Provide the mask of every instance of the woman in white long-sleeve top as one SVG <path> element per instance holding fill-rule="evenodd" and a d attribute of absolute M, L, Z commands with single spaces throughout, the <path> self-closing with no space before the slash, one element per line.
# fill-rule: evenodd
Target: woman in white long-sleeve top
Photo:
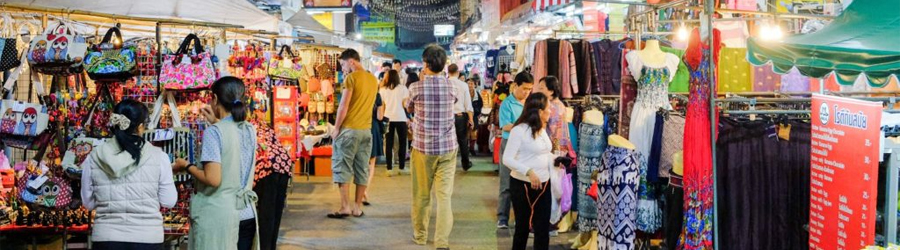
<path fill-rule="evenodd" d="M 91 152 L 90 156 L 81 166 L 83 170 L 81 191 L 84 206 L 88 209 L 96 209 L 92 235 L 93 249 L 122 249 L 126 250 L 163 249 L 164 234 L 163 223 L 160 207 L 172 208 L 178 200 L 169 158 L 163 151 L 144 140 L 140 135 L 146 127 L 145 123 L 148 119 L 148 108 L 141 103 L 131 100 L 124 100 L 116 105 L 110 119 L 110 124 L 114 137 Z"/>
<path fill-rule="evenodd" d="M 549 189 L 550 171 L 553 165 L 572 161 L 564 157 L 557 157 L 552 153 L 553 145 L 545 129 L 546 125 L 551 113 L 547 96 L 541 93 L 534 93 L 527 98 L 522 114 L 515 123 L 508 140 L 506 150 L 503 155 L 503 164 L 511 170 L 510 189 L 513 207 L 516 215 L 516 227 L 514 235 L 512 250 L 526 249 L 530 228 L 534 233 L 534 250 L 549 249 L 549 233 L 551 209 L 551 195 Z"/>

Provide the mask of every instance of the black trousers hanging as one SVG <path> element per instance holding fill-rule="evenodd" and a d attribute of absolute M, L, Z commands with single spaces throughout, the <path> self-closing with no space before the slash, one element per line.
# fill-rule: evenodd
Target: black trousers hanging
<path fill-rule="evenodd" d="M 258 181 L 254 189 L 258 196 L 257 210 L 258 220 L 260 249 L 265 250 L 276 249 L 282 215 L 285 207 L 287 191 L 287 186 L 291 179 L 289 175 L 278 173 L 272 173 L 272 174 Z"/>
<path fill-rule="evenodd" d="M 512 250 L 526 250 L 529 234 L 529 224 L 534 234 L 534 243 L 533 245 L 535 250 L 545 250 L 549 248 L 549 235 L 551 208 L 551 194 L 549 181 L 543 184 L 544 189 L 535 190 L 531 188 L 529 183 L 510 177 L 510 191 L 513 208 L 516 215 L 516 222 Z M 532 205 L 529 201 L 534 204 L 532 210 Z"/>

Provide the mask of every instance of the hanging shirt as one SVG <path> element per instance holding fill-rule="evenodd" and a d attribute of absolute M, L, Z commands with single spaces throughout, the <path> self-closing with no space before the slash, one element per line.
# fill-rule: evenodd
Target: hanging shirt
<path fill-rule="evenodd" d="M 721 32 L 722 40 L 726 47 L 733 48 L 746 48 L 747 46 L 746 42 L 749 37 L 749 32 L 745 21 L 724 21 L 718 22 L 714 22 L 714 27 Z"/>
<path fill-rule="evenodd" d="M 781 81 L 781 76 L 777 75 L 772 69 L 772 66 L 768 65 L 762 66 L 753 66 L 753 71 L 752 75 L 753 81 L 753 91 L 758 92 L 769 92 L 776 91 L 780 89 Z"/>
<path fill-rule="evenodd" d="M 748 92 L 752 90 L 751 75 L 751 65 L 745 59 L 747 52 L 747 48 L 733 48 L 723 47 L 720 52 L 721 59 L 718 64 L 717 69 L 719 74 L 718 85 L 718 92 Z"/>
<path fill-rule="evenodd" d="M 689 92 L 689 72 L 686 65 L 683 61 L 679 60 L 679 63 L 674 77 L 672 81 L 669 85 L 669 92 Z M 668 47 L 659 47 L 662 51 L 676 55 L 678 58 L 682 58 L 684 54 L 684 50 L 676 49 Z"/>
<path fill-rule="evenodd" d="M 796 68 L 792 68 L 789 72 L 781 76 L 781 92 L 805 92 L 810 91 L 810 81 L 808 77 L 802 75 Z"/>

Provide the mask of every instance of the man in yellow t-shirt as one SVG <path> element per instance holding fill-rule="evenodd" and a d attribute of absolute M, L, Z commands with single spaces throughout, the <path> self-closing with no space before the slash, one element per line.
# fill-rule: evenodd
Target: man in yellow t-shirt
<path fill-rule="evenodd" d="M 368 163 L 372 149 L 372 135 L 371 131 L 372 113 L 377 92 L 378 82 L 375 76 L 365 70 L 360 61 L 360 56 L 358 52 L 352 49 L 348 49 L 340 54 L 340 61 L 342 69 L 346 76 L 343 84 L 343 89 L 334 129 L 331 134 L 333 141 L 332 163 L 333 181 L 339 185 L 341 200 L 341 205 L 340 209 L 328 215 L 328 218 L 341 219 L 350 216 L 363 217 L 362 202 L 368 182 Z M 349 184 L 351 177 L 356 185 L 356 193 L 355 202 L 351 203 L 349 196 Z"/>

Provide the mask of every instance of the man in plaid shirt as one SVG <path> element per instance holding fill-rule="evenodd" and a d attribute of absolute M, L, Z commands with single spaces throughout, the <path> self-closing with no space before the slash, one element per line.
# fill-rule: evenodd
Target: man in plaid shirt
<path fill-rule="evenodd" d="M 435 192 L 437 206 L 435 242 L 436 249 L 449 249 L 448 239 L 453 226 L 453 217 L 451 209 L 451 200 L 456 164 L 457 145 L 453 110 L 453 106 L 457 99 L 453 85 L 446 76 L 441 75 L 447 60 L 446 52 L 439 45 L 428 45 L 422 54 L 424 66 L 422 80 L 411 84 L 409 88 L 410 94 L 407 111 L 414 114 L 411 123 L 413 134 L 413 149 L 411 157 L 413 188 L 412 218 L 415 244 L 425 245 L 428 237 L 428 221 L 430 217 L 432 186 Z"/>

